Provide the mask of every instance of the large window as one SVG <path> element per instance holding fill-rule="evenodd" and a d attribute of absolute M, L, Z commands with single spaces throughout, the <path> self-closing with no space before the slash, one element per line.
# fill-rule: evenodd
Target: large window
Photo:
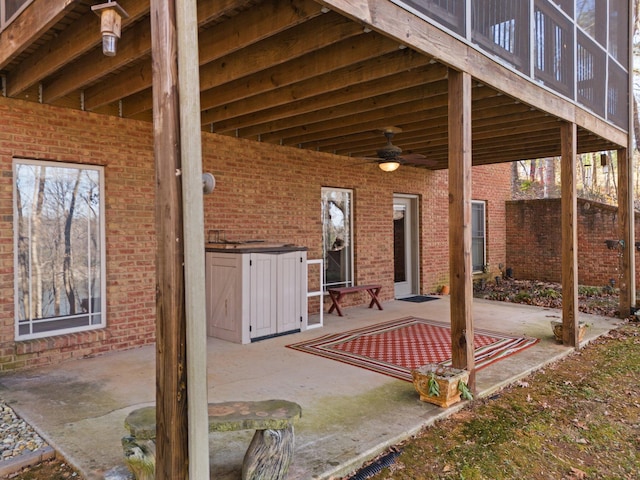
<path fill-rule="evenodd" d="M 22 340 L 103 327 L 105 322 L 104 311 L 105 284 L 104 259 L 103 171 L 101 167 L 85 166 L 26 160 L 14 160 L 15 295 L 16 338 Z"/>
<path fill-rule="evenodd" d="M 472 270 L 475 272 L 483 271 L 486 264 L 486 214 L 485 216 L 486 204 L 482 201 L 472 201 Z"/>
<path fill-rule="evenodd" d="M 322 188 L 322 211 L 323 233 L 323 252 L 325 271 L 325 287 L 344 286 L 353 286 L 353 254 L 352 215 L 352 199 L 353 195 L 351 190 L 331 188 Z"/>

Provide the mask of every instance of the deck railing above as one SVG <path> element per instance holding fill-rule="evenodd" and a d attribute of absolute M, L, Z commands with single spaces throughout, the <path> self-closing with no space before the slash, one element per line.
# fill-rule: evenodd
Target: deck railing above
<path fill-rule="evenodd" d="M 629 33 L 629 5 L 626 0 L 592 1 L 570 0 L 394 0 L 397 4 L 450 31 L 456 36 L 508 66 L 583 106 L 617 126 L 628 129 Z"/>

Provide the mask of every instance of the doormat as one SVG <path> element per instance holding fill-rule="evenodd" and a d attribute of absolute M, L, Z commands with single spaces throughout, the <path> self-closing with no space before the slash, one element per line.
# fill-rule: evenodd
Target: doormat
<path fill-rule="evenodd" d="M 410 296 L 412 297 L 399 298 L 398 300 L 416 303 L 421 303 L 439 299 L 439 297 L 420 295 Z"/>
<path fill-rule="evenodd" d="M 286 346 L 304 352 L 325 357 L 387 375 L 406 381 L 412 382 L 411 370 L 428 363 L 439 363 L 443 365 L 451 365 L 451 332 L 449 324 L 413 317 L 409 317 L 337 334 L 326 335 L 316 339 Z M 476 369 L 481 369 L 497 361 L 519 352 L 537 343 L 539 339 L 507 335 L 499 333 L 476 329 L 474 333 L 475 359 Z"/>

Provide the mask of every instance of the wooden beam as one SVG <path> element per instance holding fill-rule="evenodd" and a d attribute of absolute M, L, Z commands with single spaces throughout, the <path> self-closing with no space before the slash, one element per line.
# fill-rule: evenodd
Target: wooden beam
<path fill-rule="evenodd" d="M 268 125 L 266 131 L 272 130 L 272 133 L 262 134 L 261 139 L 266 142 L 293 145 L 313 144 L 312 142 L 327 140 L 343 135 L 348 131 L 354 133 L 362 129 L 370 131 L 385 125 L 395 125 L 409 121 L 428 121 L 437 109 L 442 108 L 446 111 L 448 101 L 446 92 L 438 93 L 446 83 L 416 86 L 413 93 L 418 92 L 423 88 L 423 97 L 412 98 L 406 97 L 406 92 L 402 94 L 405 98 L 404 103 L 389 105 L 388 98 L 381 96 L 365 101 L 356 102 L 343 105 L 339 110 L 331 110 L 328 119 L 313 120 L 315 115 L 304 118 L 291 118 L 291 126 L 295 121 L 296 126 L 292 128 L 288 125 L 280 124 L 287 128 L 281 130 L 275 130 L 272 125 Z M 495 91 L 485 87 L 477 87 L 482 92 L 476 95 L 480 98 L 495 96 Z M 380 102 L 377 111 L 373 106 L 375 102 Z M 442 118 L 446 117 L 446 113 L 442 113 Z M 427 92 L 431 88 L 431 94 Z"/>
<path fill-rule="evenodd" d="M 262 124 L 257 124 L 239 130 L 238 134 L 242 137 L 260 134 L 263 141 L 273 143 L 293 144 L 292 137 L 316 130 L 322 130 L 324 125 L 334 128 L 345 125 L 363 122 L 365 118 L 369 121 L 383 120 L 389 115 L 398 115 L 402 112 L 409 113 L 413 111 L 421 111 L 433 104 L 440 103 L 446 103 L 446 81 L 416 86 L 386 95 L 380 95 L 351 102 L 344 104 L 338 108 L 328 107 L 307 113 L 293 116 L 288 119 L 276 120 Z"/>
<path fill-rule="evenodd" d="M 43 45 L 30 55 L 7 76 L 7 96 L 14 97 L 63 67 L 68 63 L 78 58 L 101 43 L 101 37 L 98 16 L 87 7 L 87 13 L 83 15 L 49 42 Z M 130 17 L 122 20 L 123 31 L 130 24 L 149 12 L 149 0 L 120 0 L 119 3 Z"/>
<path fill-rule="evenodd" d="M 635 289 L 635 267 L 633 263 L 635 259 L 634 210 L 633 195 L 631 194 L 633 187 L 632 162 L 627 149 L 617 149 L 618 179 L 618 238 L 622 240 L 619 287 L 620 291 L 619 303 L 620 317 L 625 318 L 629 317 L 635 304 L 632 293 Z"/>
<path fill-rule="evenodd" d="M 31 45 L 33 41 L 39 37 L 74 7 L 78 0 L 34 0 L 32 4 L 27 7 L 24 12 L 20 15 L 3 30 L 0 33 L 0 70 L 4 69 L 9 62 Z"/>
<path fill-rule="evenodd" d="M 262 9 L 263 19 L 251 28 L 244 24 L 242 15 L 238 16 L 232 21 L 223 22 L 215 28 L 209 29 L 201 35 L 200 41 L 210 47 L 200 53 L 200 63 L 202 67 L 200 73 L 202 91 L 212 87 L 212 78 L 227 78 L 227 81 L 258 71 L 272 59 L 275 63 L 278 56 L 288 59 L 290 55 L 302 55 L 294 52 L 312 50 L 319 40 L 311 29 L 317 27 L 321 29 L 326 28 L 327 38 L 336 35 L 344 36 L 362 32 L 361 28 L 353 25 L 347 26 L 347 22 L 336 15 L 319 15 L 319 8 L 313 9 L 306 1 L 299 5 L 304 8 L 298 11 L 295 5 L 279 1 L 278 14 L 270 18 Z M 85 101 L 89 107 L 112 102 L 128 95 L 142 91 L 150 87 L 150 66 L 146 63 L 137 67 L 137 73 L 132 76 L 130 72 L 123 72 L 87 89 L 85 93 Z M 300 23 L 310 17 L 312 26 L 306 28 Z M 238 29 L 238 23 L 248 28 Z M 294 40 L 282 40 L 293 36 Z M 239 50 L 244 50 L 242 54 L 238 54 Z"/>
<path fill-rule="evenodd" d="M 287 4 L 273 0 L 250 10 L 248 16 L 243 16 L 241 22 L 224 22 L 215 28 L 204 30 L 200 35 L 200 64 L 210 62 L 234 50 L 255 42 L 270 33 L 278 32 L 321 14 L 320 6 L 311 0 L 297 0 Z M 125 98 L 123 104 L 123 117 L 129 117 L 151 109 L 152 99 L 151 88 L 147 88 Z M 201 95 L 201 108 L 209 108 L 214 105 L 207 104 L 205 91 Z M 211 21 L 212 12 L 208 12 L 207 16 L 199 9 L 199 19 Z M 213 96 L 209 95 L 214 100 L 223 94 L 217 88 Z M 238 31 L 238 23 L 252 26 Z M 247 79 L 237 80 L 244 85 L 251 82 Z M 198 8 L 213 4 L 200 2 Z M 110 101 L 107 97 L 100 101 Z M 89 104 L 94 104 L 90 99 Z"/>
<path fill-rule="evenodd" d="M 351 115 L 358 113 L 357 109 L 352 110 L 354 104 L 374 98 L 395 98 L 404 91 L 414 90 L 416 92 L 427 90 L 426 82 L 431 81 L 434 86 L 439 79 L 442 85 L 446 77 L 446 72 L 435 69 L 419 69 L 409 72 L 403 72 L 392 77 L 386 78 L 383 82 L 376 79 L 358 84 L 358 88 L 348 85 L 333 91 L 326 90 L 320 94 L 307 98 L 291 100 L 285 104 L 276 106 L 255 104 L 248 104 L 247 109 L 257 110 L 243 115 L 234 116 L 242 108 L 243 102 L 236 102 L 236 109 L 227 109 L 226 106 L 217 110 L 218 120 L 212 122 L 215 131 L 225 131 L 231 129 L 240 129 L 240 135 L 252 135 L 263 130 L 265 124 L 291 126 L 310 124 L 302 118 L 293 118 L 302 116 L 306 118 L 311 114 L 317 118 L 315 114 L 328 109 L 338 113 L 342 106 L 349 105 L 348 109 Z M 421 86 L 416 86 L 416 81 L 421 75 L 430 80 L 425 80 L 425 84 Z M 415 93 L 416 98 L 420 98 L 420 93 Z"/>
<path fill-rule="evenodd" d="M 156 302 L 156 479 L 186 479 L 188 475 L 188 438 L 186 331 L 184 287 L 184 249 L 181 177 L 175 173 L 181 171 L 177 58 L 175 0 L 150 0 L 154 96 L 153 120 L 154 142 L 154 154 L 156 165 L 156 232 L 157 242 L 156 267 L 157 273 Z"/>
<path fill-rule="evenodd" d="M 472 100 L 471 89 L 471 78 L 469 74 L 449 69 L 449 76 L 449 194 L 449 249 L 451 328 L 452 356 L 452 367 L 466 369 L 470 372 L 469 383 L 470 389 L 475 390 L 474 328 L 472 314 L 473 294 L 471 252 L 471 193 L 472 142 L 471 105 Z"/>
<path fill-rule="evenodd" d="M 563 345 L 579 348 L 578 331 L 578 280 L 577 205 L 576 172 L 576 152 L 577 134 L 576 125 L 572 123 L 563 123 L 560 128 L 561 148 L 561 221 L 562 283 Z"/>
<path fill-rule="evenodd" d="M 410 69 L 424 64 L 425 57 L 409 50 L 399 50 L 396 43 L 380 36 L 360 35 L 327 46 L 302 57 L 260 71 L 248 78 L 234 80 L 202 93 L 203 108 L 216 108 L 243 98 L 248 98 L 287 87 L 292 87 L 292 96 L 298 88 L 304 89 L 308 82 L 315 80 L 318 85 L 323 85 L 318 79 L 329 81 L 328 85 L 360 76 L 365 80 L 370 68 L 372 77 L 380 69 L 388 65 L 388 75 L 399 69 Z M 293 96 L 290 98 L 303 98 Z"/>
<path fill-rule="evenodd" d="M 331 69 L 331 62 L 309 62 L 319 67 L 323 72 L 312 76 L 306 70 L 304 79 L 283 85 L 280 81 L 275 86 L 272 82 L 269 91 L 254 92 L 244 95 L 237 89 L 232 91 L 224 86 L 209 91 L 212 96 L 230 98 L 226 103 L 209 109 L 203 113 L 203 123 L 213 123 L 229 119 L 236 118 L 278 107 L 285 108 L 293 107 L 302 100 L 318 99 L 324 96 L 334 97 L 330 92 L 344 91 L 355 85 L 364 87 L 350 90 L 361 90 L 370 87 L 378 90 L 387 87 L 389 91 L 398 90 L 393 86 L 399 84 L 410 85 L 411 80 L 425 74 L 426 65 L 430 61 L 424 57 L 407 50 L 398 50 L 395 45 L 388 44 L 390 53 L 371 59 L 362 60 L 351 57 L 348 66 L 335 70 Z M 446 69 L 441 66 L 439 79 L 446 78 Z M 289 63 L 282 66 L 283 73 L 291 71 Z M 365 54 L 370 57 L 375 54 L 369 46 Z M 432 75 L 438 75 L 438 69 L 428 68 Z M 378 91 L 372 89 L 370 96 L 378 95 Z M 329 55 L 326 60 L 337 57 Z M 246 86 L 246 81 L 237 83 Z"/>
<path fill-rule="evenodd" d="M 365 34 L 361 25 L 357 25 L 336 14 L 328 13 L 274 35 L 259 43 L 250 45 L 240 51 L 235 52 L 208 63 L 201 68 L 201 89 L 207 90 L 244 76 L 254 74 L 262 70 L 306 55 L 318 49 L 351 37 Z"/>
<path fill-rule="evenodd" d="M 292 0 L 285 2 L 278 0 L 268 0 L 253 6 L 239 15 L 232 21 L 223 22 L 214 28 L 209 28 L 201 33 L 199 41 L 199 64 L 204 65 L 260 41 L 322 15 L 322 7 L 316 2 L 312 0 Z"/>
<path fill-rule="evenodd" d="M 123 33 L 118 43 L 117 56 L 106 56 L 97 50 L 94 51 L 95 55 L 85 55 L 74 63 L 45 87 L 43 91 L 43 99 L 44 103 L 50 103 L 61 97 L 79 89 L 102 78 L 107 74 L 121 69 L 143 58 L 148 57 L 151 51 L 151 36 L 150 25 L 145 22 L 139 22 Z M 85 94 L 85 105 L 89 111 L 97 105 L 87 106 L 87 98 Z M 94 30 L 99 34 L 99 23 Z"/>

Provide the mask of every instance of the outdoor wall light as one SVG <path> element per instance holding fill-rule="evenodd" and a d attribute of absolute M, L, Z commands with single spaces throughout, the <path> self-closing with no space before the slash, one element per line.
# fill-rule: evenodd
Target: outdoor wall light
<path fill-rule="evenodd" d="M 215 188 L 216 184 L 216 181 L 214 175 L 208 172 L 206 172 L 202 174 L 203 189 L 203 194 L 211 194 Z"/>
<path fill-rule="evenodd" d="M 117 41 L 120 37 L 121 33 L 121 22 L 123 17 L 128 19 L 129 15 L 117 2 L 113 1 L 91 6 L 91 10 L 101 17 L 101 22 L 102 44 L 103 54 L 107 56 L 115 56 L 117 48 Z"/>
<path fill-rule="evenodd" d="M 398 169 L 400 165 L 400 163 L 396 161 L 384 161 L 386 162 L 382 162 L 378 163 L 379 168 L 384 171 L 387 172 L 392 172 Z"/>

